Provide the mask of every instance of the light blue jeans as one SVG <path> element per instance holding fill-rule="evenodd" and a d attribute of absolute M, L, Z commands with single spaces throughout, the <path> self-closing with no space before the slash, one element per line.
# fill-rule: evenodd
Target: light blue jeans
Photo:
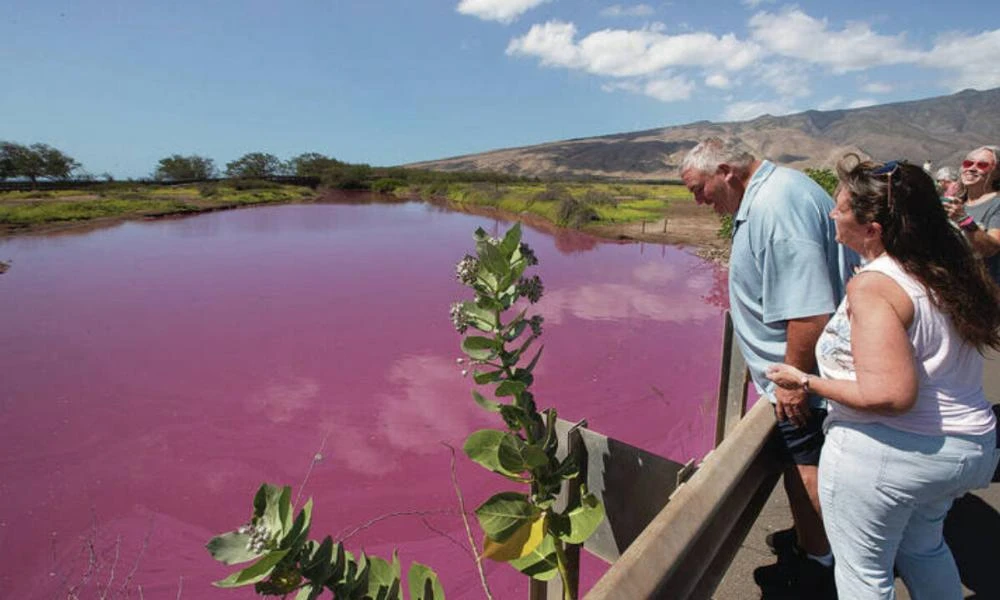
<path fill-rule="evenodd" d="M 900 431 L 884 425 L 835 422 L 829 426 L 819 465 L 819 492 L 824 524 L 835 559 L 835 577 L 839 598 L 845 600 L 894 599 L 894 562 L 914 600 L 962 600 L 962 589 L 958 571 L 952 555 L 943 538 L 943 521 L 954 499 L 973 489 L 988 486 L 1000 455 L 996 448 L 995 431 L 981 436 L 925 436 Z"/>

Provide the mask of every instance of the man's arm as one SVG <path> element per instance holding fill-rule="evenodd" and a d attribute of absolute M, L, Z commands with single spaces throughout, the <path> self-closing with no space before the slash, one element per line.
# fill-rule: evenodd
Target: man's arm
<path fill-rule="evenodd" d="M 787 341 L 784 362 L 797 368 L 805 373 L 811 373 L 815 367 L 815 349 L 816 343 L 831 315 L 826 314 L 787 320 Z M 810 414 L 807 393 L 802 389 L 788 389 L 778 386 L 774 391 L 776 402 L 776 415 L 779 420 L 789 419 L 796 427 L 804 426 Z"/>

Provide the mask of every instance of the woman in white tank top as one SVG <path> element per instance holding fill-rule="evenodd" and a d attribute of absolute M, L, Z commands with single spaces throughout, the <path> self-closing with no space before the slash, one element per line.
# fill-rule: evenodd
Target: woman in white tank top
<path fill-rule="evenodd" d="M 974 488 L 988 486 L 1000 455 L 996 448 L 996 421 L 982 389 L 983 350 L 1000 348 L 1000 292 L 962 238 L 960 231 L 950 226 L 932 179 L 919 167 L 902 163 L 867 163 L 851 153 L 838 166 L 840 186 L 832 213 L 839 241 L 859 253 L 867 263 L 848 285 L 846 297 L 822 333 L 816 348 L 820 377 L 808 375 L 788 365 L 774 365 L 767 376 L 785 388 L 805 388 L 830 400 L 826 442 L 819 462 L 820 496 L 824 522 L 835 558 L 835 575 L 839 597 L 853 600 L 894 599 L 894 563 L 914 599 L 962 599 L 961 584 L 955 562 L 943 538 L 943 519 L 955 498 Z"/>

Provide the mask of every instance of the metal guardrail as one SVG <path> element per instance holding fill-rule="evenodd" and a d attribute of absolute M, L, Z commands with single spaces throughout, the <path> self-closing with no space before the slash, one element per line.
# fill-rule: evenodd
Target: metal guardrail
<path fill-rule="evenodd" d="M 775 422 L 770 404 L 761 401 L 745 417 L 747 381 L 746 363 L 734 343 L 732 321 L 726 312 L 716 432 L 716 447 L 698 467 L 677 463 L 564 421 L 559 421 L 560 448 L 579 453 L 581 478 L 605 505 L 606 519 L 581 549 L 613 564 L 585 598 L 592 600 L 663 598 L 672 600 L 710 598 L 775 485 L 781 469 L 776 454 L 769 445 Z M 562 598 L 562 583 L 557 579 L 547 582 L 531 581 L 530 600 Z M 569 570 L 578 577 L 577 558 Z M 578 557 L 579 547 L 566 553 Z"/>

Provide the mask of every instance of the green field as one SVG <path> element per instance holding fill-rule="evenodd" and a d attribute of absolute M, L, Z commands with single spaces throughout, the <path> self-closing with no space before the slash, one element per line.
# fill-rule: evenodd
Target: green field
<path fill-rule="evenodd" d="M 84 221 L 103 218 L 134 218 L 155 217 L 199 212 L 252 205 L 293 202 L 314 196 L 314 191 L 305 187 L 271 184 L 265 182 L 260 187 L 244 184 L 236 186 L 216 183 L 173 187 L 114 184 L 95 189 L 34 192 L 0 192 L 0 226 L 7 230 L 16 230 L 55 223 Z"/>
<path fill-rule="evenodd" d="M 443 198 L 460 208 L 464 206 L 489 207 L 516 214 L 531 213 L 562 226 L 585 228 L 590 225 L 662 220 L 672 201 L 690 199 L 690 194 L 682 185 L 629 183 L 560 183 L 552 184 L 538 183 L 496 184 L 486 183 L 451 183 L 411 187 L 406 192 L 424 197 Z"/>

